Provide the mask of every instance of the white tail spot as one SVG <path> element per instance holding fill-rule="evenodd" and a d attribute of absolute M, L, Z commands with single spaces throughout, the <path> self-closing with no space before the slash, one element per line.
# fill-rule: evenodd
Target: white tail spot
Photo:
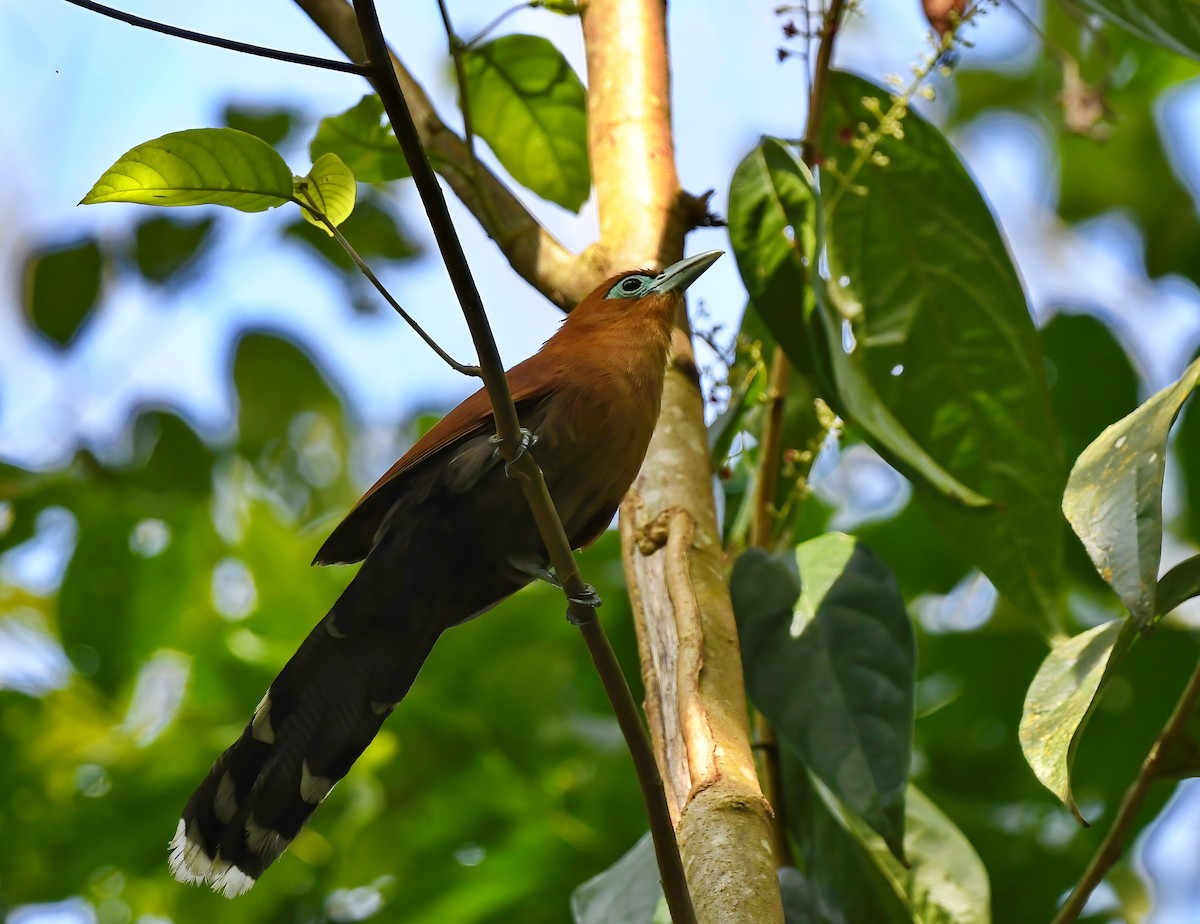
<path fill-rule="evenodd" d="M 336 781 L 324 776 L 317 775 L 312 773 L 306 759 L 302 764 L 302 774 L 300 786 L 300 795 L 305 802 L 315 805 L 323 801 L 335 785 Z"/>
<path fill-rule="evenodd" d="M 254 739 L 272 746 L 275 742 L 275 735 L 270 722 L 270 712 L 271 706 L 270 691 L 268 690 L 256 708 L 251 727 L 251 734 Z"/>
<path fill-rule="evenodd" d="M 227 770 L 220 779 L 214 801 L 214 811 L 218 819 L 223 824 L 228 824 L 236 814 L 238 806 L 236 790 L 229 772 Z"/>

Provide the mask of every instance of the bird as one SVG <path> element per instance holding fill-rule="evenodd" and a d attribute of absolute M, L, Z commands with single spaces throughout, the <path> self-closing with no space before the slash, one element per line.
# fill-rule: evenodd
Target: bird
<path fill-rule="evenodd" d="M 343 778 L 409 689 L 442 632 L 481 614 L 537 578 L 554 579 L 545 549 L 521 489 L 496 451 L 494 417 L 487 393 L 481 388 L 444 416 L 371 487 L 317 551 L 314 565 L 363 563 L 348 586 L 272 682 L 239 738 L 222 754 L 186 804 L 169 847 L 169 869 L 181 883 L 205 884 L 229 898 L 245 893 L 288 846 L 337 781 Z M 722 255 L 709 250 L 661 270 L 634 270 L 610 277 L 580 302 L 539 352 L 505 372 L 527 447 L 531 446 L 573 548 L 583 548 L 604 533 L 643 462 L 659 414 L 672 333 L 687 288 Z"/>

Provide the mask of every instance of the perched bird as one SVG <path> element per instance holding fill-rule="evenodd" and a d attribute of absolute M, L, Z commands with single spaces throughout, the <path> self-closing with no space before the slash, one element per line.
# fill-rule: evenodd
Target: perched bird
<path fill-rule="evenodd" d="M 441 632 L 485 611 L 549 570 L 548 558 L 519 485 L 508 477 L 491 441 L 495 422 L 487 395 L 480 389 L 447 414 L 370 489 L 317 552 L 315 564 L 364 562 L 353 580 L 272 683 L 239 739 L 220 757 L 185 806 L 170 848 L 170 870 L 180 882 L 206 883 L 229 898 L 245 892 L 290 843 L 318 805 L 347 772 L 409 689 Z M 717 250 L 683 260 L 660 273 L 633 271 L 612 277 L 583 300 L 539 352 L 506 373 L 522 427 L 536 439 L 534 451 L 573 547 L 585 546 L 604 532 L 640 467 L 659 413 L 672 328 L 686 288 L 722 255 Z"/>

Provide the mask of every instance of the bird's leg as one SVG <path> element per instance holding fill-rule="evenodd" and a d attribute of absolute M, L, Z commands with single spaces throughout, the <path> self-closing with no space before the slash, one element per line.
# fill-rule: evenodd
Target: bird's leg
<path fill-rule="evenodd" d="M 589 584 L 584 583 L 581 590 L 578 594 L 569 594 L 568 599 L 570 603 L 586 607 L 593 611 L 589 618 L 594 620 L 595 616 L 594 611 L 602 604 L 602 600 L 594 588 Z M 582 625 L 587 620 L 580 620 L 573 615 L 572 610 L 569 606 L 566 615 L 568 621 L 575 625 Z"/>
<path fill-rule="evenodd" d="M 521 426 L 519 433 L 518 447 L 516 452 L 511 460 L 505 461 L 504 466 L 506 476 L 511 476 L 510 465 L 518 459 L 538 442 L 538 435 Z M 495 447 L 493 457 L 501 457 L 500 446 L 505 440 L 497 433 L 488 438 L 488 442 Z"/>

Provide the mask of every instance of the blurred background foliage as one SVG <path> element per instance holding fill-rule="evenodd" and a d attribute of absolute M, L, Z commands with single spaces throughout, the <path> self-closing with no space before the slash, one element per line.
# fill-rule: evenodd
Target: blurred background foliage
<path fill-rule="evenodd" d="M 0 453 L 0 706 L 0 915 L 37 903 L 63 902 L 105 924 L 128 922 L 381 920 L 423 922 L 562 921 L 574 886 L 612 863 L 645 829 L 628 759 L 583 647 L 563 620 L 560 594 L 535 586 L 442 640 L 403 706 L 272 872 L 237 903 L 172 882 L 165 871 L 166 844 L 190 790 L 242 726 L 269 681 L 346 582 L 346 571 L 306 566 L 323 537 L 368 482 L 436 416 L 418 415 L 381 442 L 329 379 L 331 372 L 284 332 L 247 326 L 223 347 L 233 427 L 201 433 L 169 403 L 134 408 L 121 441 L 78 445 L 68 464 L 36 470 Z M 1022 700 L 1047 648 L 1026 626 L 991 610 L 995 598 L 910 497 L 904 482 L 849 432 L 821 458 L 792 529 L 798 541 L 833 527 L 853 532 L 892 567 L 919 626 L 914 782 L 967 836 L 989 871 L 996 922 L 1041 921 L 1077 877 L 1200 653 L 1187 612 L 1165 622 L 1155 643 L 1136 647 L 1099 703 L 1076 758 L 1075 792 L 1093 830 L 1082 830 L 1032 775 L 1016 742 Z M 1166 133 L 1161 112 L 1198 73 L 1196 64 L 1053 3 L 1022 5 L 1047 41 L 1043 52 L 1019 61 L 965 67 L 943 84 L 937 118 L 950 136 L 1002 111 L 1030 118 L 1045 141 L 1052 174 L 1049 206 L 1061 228 L 1120 211 L 1140 234 L 1146 275 L 1184 283 L 1196 311 L 1200 266 L 1194 140 Z M 70 354 L 81 332 L 115 304 L 116 279 L 181 288 L 223 271 L 213 257 L 229 219 L 215 212 L 139 213 L 124 233 L 98 238 L 65 227 L 26 242 L 9 303 L 52 349 Z M 1170 342 L 1137 324 L 1136 307 L 1080 304 L 1067 295 L 1039 319 L 1051 396 L 1067 461 L 1163 382 L 1146 372 L 1197 343 Z M 1152 873 L 1161 898 L 1200 901 L 1200 850 L 1166 871 L 1124 861 L 1092 907 L 1087 920 L 1146 920 Z M 1200 410 L 1191 404 L 1177 427 L 1166 502 L 1174 560 L 1200 545 Z M 370 187 L 343 230 L 367 259 L 399 270 L 420 253 L 395 198 Z M 602 614 L 631 679 L 639 675 L 615 534 L 609 533 L 584 555 L 584 572 L 606 601 Z M 1124 614 L 1067 530 L 1071 631 Z M 298 220 L 269 231 L 305 245 L 316 264 L 338 274 L 348 302 L 362 312 L 380 310 L 351 266 L 320 232 Z M 281 108 L 228 106 L 225 122 L 276 144 L 326 113 L 303 113 Z M 753 441 L 739 441 L 721 482 L 727 531 L 732 532 L 757 454 Z M 831 858 L 826 874 L 858 881 L 861 860 L 848 851 Z M 708 387 L 736 386 L 745 351 L 729 372 L 718 362 L 706 370 Z M 1157 817 L 1171 792 L 1160 785 L 1138 828 Z M 763 356 L 765 335 L 749 315 L 742 330 Z M 801 433 L 812 404 L 799 399 L 789 411 Z M 754 400 L 736 432 L 755 432 Z M 848 920 L 872 920 L 869 912 L 849 907 Z M 761 61 L 764 83 L 782 77 Z"/>

